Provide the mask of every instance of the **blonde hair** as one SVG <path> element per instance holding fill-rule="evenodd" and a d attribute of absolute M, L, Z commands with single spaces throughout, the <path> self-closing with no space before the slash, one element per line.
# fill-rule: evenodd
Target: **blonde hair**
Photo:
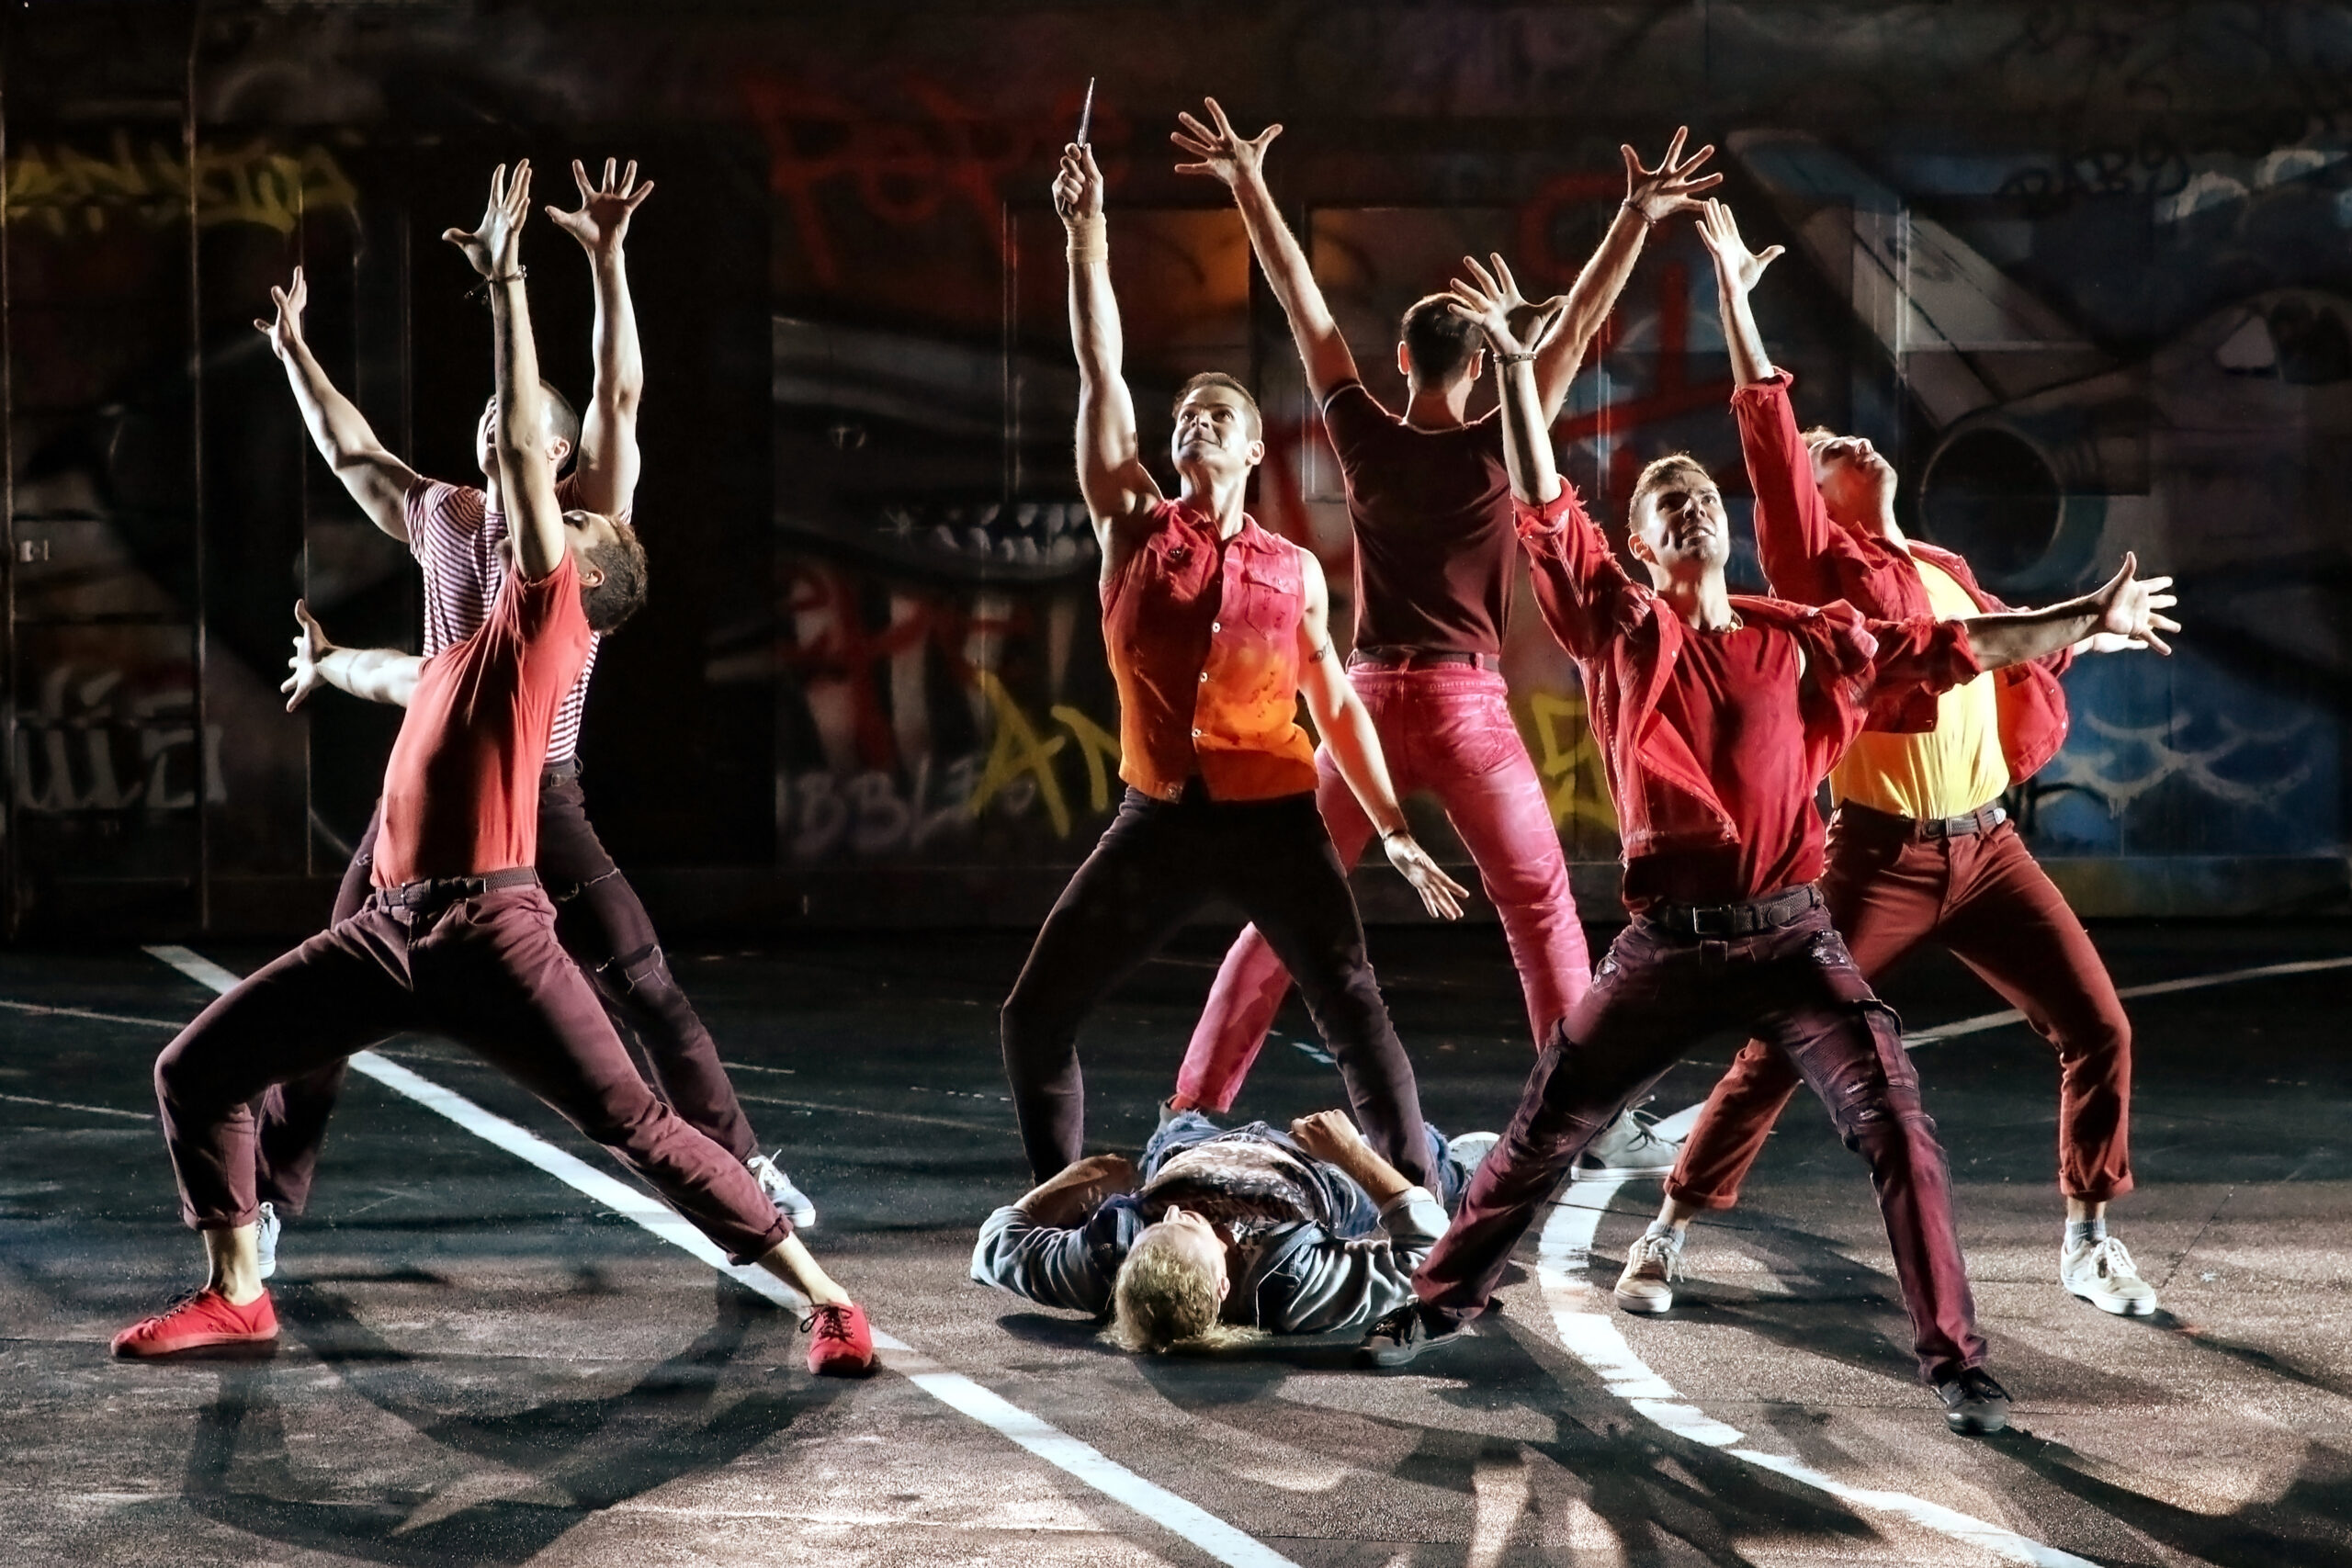
<path fill-rule="evenodd" d="M 1146 1234 L 1130 1251 L 1114 1280 L 1113 1297 L 1114 1315 L 1106 1336 L 1121 1348 L 1135 1353 L 1193 1352 L 1224 1348 L 1259 1337 L 1254 1332 L 1221 1323 L 1217 1274 L 1171 1241 Z"/>

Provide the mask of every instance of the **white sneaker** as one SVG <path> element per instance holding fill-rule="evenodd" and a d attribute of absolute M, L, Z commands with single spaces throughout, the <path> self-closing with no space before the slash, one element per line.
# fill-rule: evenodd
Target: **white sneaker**
<path fill-rule="evenodd" d="M 277 1266 L 277 1250 L 282 1225 L 272 1202 L 265 1201 L 258 1204 L 256 1249 L 258 1260 L 257 1277 L 265 1281 L 274 1276 Z"/>
<path fill-rule="evenodd" d="M 1447 1151 L 1450 1157 L 1464 1169 L 1465 1176 L 1474 1176 L 1499 1140 L 1500 1134 L 1493 1132 L 1473 1132 L 1457 1135 L 1447 1143 Z"/>
<path fill-rule="evenodd" d="M 1577 1157 L 1573 1168 L 1575 1176 L 1663 1176 L 1672 1171 L 1681 1148 L 1681 1141 L 1661 1138 L 1654 1132 L 1656 1119 L 1629 1107 L 1618 1119 L 1602 1130 Z"/>
<path fill-rule="evenodd" d="M 2119 1238 L 2110 1235 L 2062 1247 L 2059 1276 L 2065 1290 L 2109 1313 L 2120 1315 L 2151 1315 L 2157 1310 L 2156 1290 L 2139 1278 L 2128 1250 Z"/>
<path fill-rule="evenodd" d="M 797 1187 L 771 1157 L 758 1153 L 745 1161 L 746 1168 L 756 1179 L 763 1191 L 797 1231 L 813 1228 L 817 1223 L 817 1214 L 812 1201 Z"/>
<path fill-rule="evenodd" d="M 1629 1248 L 1625 1266 L 1611 1295 L 1620 1308 L 1634 1314 L 1656 1314 L 1669 1311 L 1674 1300 L 1672 1281 L 1681 1276 L 1684 1233 L 1670 1226 L 1654 1225 Z"/>

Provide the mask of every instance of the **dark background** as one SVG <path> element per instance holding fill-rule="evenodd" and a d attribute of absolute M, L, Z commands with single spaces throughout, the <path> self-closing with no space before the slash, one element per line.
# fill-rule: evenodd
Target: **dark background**
<path fill-rule="evenodd" d="M 1394 316 L 1468 247 L 1504 249 L 1532 289 L 1566 288 L 1621 193 L 1620 140 L 1654 157 L 1678 122 L 1712 141 L 1750 240 L 1788 245 L 1758 299 L 1775 358 L 1797 372 L 1799 415 L 1868 434 L 1902 461 L 1907 525 L 1963 550 L 2013 599 L 2075 592 L 2128 547 L 2183 580 L 2181 656 L 2086 660 L 2067 680 L 2076 727 L 2065 754 L 2009 802 L 2081 908 L 2109 915 L 2311 913 L 2344 905 L 2347 436 L 2352 438 L 2352 8 L 2323 5 L 931 6 L 877 0 L 849 11 L 743 5 L 28 5 L 0 23 L 7 435 L 6 918 L 14 935 L 299 930 L 316 919 L 372 797 L 396 716 L 328 694 L 289 718 L 274 694 L 300 593 L 340 641 L 416 645 L 414 568 L 364 524 L 311 451 L 253 320 L 298 261 L 310 272 L 312 345 L 390 445 L 427 473 L 462 481 L 490 373 L 486 318 L 442 229 L 475 220 L 492 164 L 530 156 L 540 198 L 572 204 L 567 160 L 635 157 L 659 186 L 628 241 L 647 370 L 638 515 L 654 560 L 651 606 L 605 650 L 582 746 L 596 822 L 667 923 L 958 924 L 1036 919 L 1115 796 L 1114 716 L 1068 455 L 1071 377 L 1048 171 L 1092 74 L 1129 355 L 1148 451 L 1164 448 L 1166 393 L 1196 368 L 1228 368 L 1260 390 L 1272 438 L 1255 510 L 1348 580 L 1344 513 L 1283 330 L 1219 186 L 1173 177 L 1162 137 L 1176 110 L 1215 92 L 1245 129 L 1283 121 L 1270 169 L 1376 390 L 1387 394 Z M 1654 240 L 1555 436 L 1597 513 L 1615 520 L 1639 462 L 1686 446 L 1742 491 L 1706 261 L 1683 223 Z M 1609 911 L 1615 841 L 1573 673 L 1521 602 L 1506 667 L 1591 913 Z M 544 363 L 577 402 L 588 397 L 589 281 L 571 242 L 542 221 L 525 239 Z M 1376 918 L 1406 908 L 1385 873 L 1361 884 Z M 212 757 L 198 790 L 198 710 Z"/>

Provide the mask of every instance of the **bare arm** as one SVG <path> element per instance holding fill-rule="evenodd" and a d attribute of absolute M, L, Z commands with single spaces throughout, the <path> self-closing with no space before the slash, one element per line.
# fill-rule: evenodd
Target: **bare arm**
<path fill-rule="evenodd" d="M 1589 349 L 1611 310 L 1639 256 L 1651 228 L 1674 213 L 1700 207 L 1696 194 L 1720 184 L 1722 175 L 1696 173 L 1715 151 L 1711 143 L 1687 158 L 1680 156 L 1689 130 L 1679 127 L 1658 167 L 1645 170 L 1631 144 L 1620 146 L 1626 170 L 1627 194 L 1601 243 L 1566 294 L 1552 303 L 1565 305 L 1565 321 L 1559 333 L 1543 346 L 1533 363 L 1544 425 L 1547 428 L 1559 415 L 1569 389 Z"/>
<path fill-rule="evenodd" d="M 331 382 L 307 346 L 301 316 L 307 305 L 307 285 L 303 270 L 297 266 L 289 288 L 271 288 L 276 319 L 254 321 L 285 368 L 306 428 L 318 451 L 363 512 L 382 533 L 406 543 L 408 535 L 403 510 L 404 496 L 418 477 L 408 465 L 384 448 L 362 413 Z"/>
<path fill-rule="evenodd" d="M 1767 354 L 1750 308 L 1749 295 L 1770 264 L 1783 253 L 1783 247 L 1775 244 L 1758 254 L 1747 251 L 1730 209 L 1720 200 L 1707 201 L 1700 224 L 1701 238 L 1713 258 L 1717 276 L 1719 310 L 1736 381 L 1742 386 L 1753 386 L 1770 380 L 1777 374 Z"/>
<path fill-rule="evenodd" d="M 1361 1186 L 1376 1205 L 1384 1208 L 1415 1186 L 1368 1144 L 1346 1111 L 1330 1109 L 1295 1120 L 1289 1128 L 1293 1137 L 1313 1156 L 1336 1167 Z"/>
<path fill-rule="evenodd" d="M 1429 912 L 1448 919 L 1459 919 L 1467 890 L 1451 879 L 1412 838 L 1394 790 L 1375 729 L 1331 645 L 1328 632 L 1329 597 L 1323 572 L 1313 557 L 1301 552 L 1306 604 L 1297 637 L 1302 671 L 1300 687 L 1316 728 L 1340 773 L 1374 826 L 1392 865 L 1416 888 Z"/>
<path fill-rule="evenodd" d="M 1994 613 L 1968 618 L 1964 623 L 1970 648 L 1981 670 L 1990 671 L 2046 656 L 2083 639 L 2106 635 L 2168 655 L 2171 650 L 2161 634 L 2179 632 L 2179 624 L 2157 611 L 2174 601 L 2156 588 L 2169 579 L 2138 580 L 2136 556 L 2127 551 L 2118 573 L 2095 592 L 2041 609 Z"/>
<path fill-rule="evenodd" d="M 519 234 L 527 217 L 530 169 L 527 159 L 517 164 L 510 183 L 504 164 L 493 174 L 488 207 L 481 228 L 472 233 L 452 228 L 443 237 L 459 247 L 488 283 L 493 315 L 497 412 L 494 437 L 518 567 L 525 581 L 540 581 L 557 571 L 567 555 L 561 511 L 555 497 L 552 464 L 544 446 L 545 404 L 519 254 Z"/>
<path fill-rule="evenodd" d="M 366 701 L 408 707 L 424 660 L 419 656 L 388 649 L 355 649 L 334 646 L 300 600 L 295 607 L 299 628 L 288 662 L 290 673 L 279 689 L 288 696 L 288 712 L 295 711 L 321 684 L 329 685 Z"/>
<path fill-rule="evenodd" d="M 1136 1173 L 1131 1162 L 1114 1153 L 1081 1158 L 1022 1196 L 1013 1205 L 1038 1224 L 1067 1228 L 1081 1225 L 1100 1204 L 1112 1197 L 1135 1190 Z"/>
<path fill-rule="evenodd" d="M 1101 546 L 1105 580 L 1115 570 L 1114 547 L 1123 526 L 1144 516 L 1161 501 L 1161 492 L 1141 459 L 1135 408 L 1123 378 L 1123 342 L 1119 312 L 1108 269 L 1102 178 L 1090 148 L 1072 143 L 1066 147 L 1053 188 L 1055 206 L 1069 230 L 1069 312 L 1073 345 L 1081 378 L 1076 442 L 1079 479 Z"/>
<path fill-rule="evenodd" d="M 1238 136 L 1215 98 L 1204 100 L 1215 129 L 1186 112 L 1178 116 L 1182 129 L 1170 135 L 1172 142 L 1197 161 L 1176 165 L 1175 173 L 1216 177 L 1232 190 L 1254 254 L 1289 321 L 1310 388 L 1318 407 L 1337 387 L 1359 378 L 1356 367 L 1300 246 L 1281 214 L 1265 182 L 1262 166 L 1265 151 L 1283 127 L 1272 124 L 1252 140 Z"/>
<path fill-rule="evenodd" d="M 592 400 L 582 418 L 576 468 L 576 492 L 582 507 L 617 518 L 629 511 L 640 466 L 636 429 L 644 376 L 636 321 L 622 249 L 632 215 L 655 188 L 650 179 L 639 184 L 635 161 L 616 175 L 616 160 L 607 159 L 600 186 L 591 186 L 582 164 L 575 159 L 571 166 L 582 203 L 578 210 L 567 213 L 549 204 L 544 210 L 558 226 L 579 241 L 590 258 L 596 299 L 593 339 L 595 370 Z"/>

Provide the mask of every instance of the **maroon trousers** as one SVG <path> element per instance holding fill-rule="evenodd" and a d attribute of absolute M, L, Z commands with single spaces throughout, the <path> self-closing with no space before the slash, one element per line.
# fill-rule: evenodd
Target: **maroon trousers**
<path fill-rule="evenodd" d="M 342 1064 L 350 1055 L 392 1033 L 425 1029 L 450 1036 L 490 1061 L 620 1158 L 738 1263 L 756 1260 L 791 1232 L 740 1159 L 691 1127 L 657 1098 L 638 1073 L 587 980 L 557 940 L 554 908 L 537 884 L 401 907 L 378 893 L 356 914 L 265 966 L 209 1006 L 159 1056 L 153 1071 L 164 1133 L 179 1183 L 185 1221 L 197 1229 L 237 1227 L 257 1218 L 256 1153 L 252 1100 L 271 1087 Z"/>
<path fill-rule="evenodd" d="M 2013 1006 L 2057 1049 L 2061 1071 L 2058 1143 L 2060 1187 L 2067 1197 L 2098 1202 L 2131 1190 L 2128 1132 L 2131 1078 L 2130 1024 L 2111 980 L 2083 926 L 2007 822 L 1986 833 L 1941 840 L 1923 839 L 1902 819 L 1846 807 L 1830 826 L 1822 889 L 1833 919 L 1865 979 L 1875 982 L 1923 939 L 1938 939 Z M 1711 1094 L 1665 1187 L 1668 1198 L 1707 1209 L 1729 1208 L 1800 1080 L 1786 1060 L 1759 1041 L 1750 1041 Z"/>
<path fill-rule="evenodd" d="M 544 773 L 539 798 L 537 869 L 557 907 L 557 934 L 601 994 L 609 1011 L 642 1045 L 655 1089 L 682 1119 L 743 1161 L 760 1149 L 710 1034 L 670 970 L 645 908 L 602 844 L 585 812 L 578 768 L 569 764 Z M 305 1205 L 345 1069 L 340 1064 L 273 1089 L 265 1099 L 258 1133 L 260 1194 L 285 1213 L 300 1214 Z M 358 912 L 371 892 L 372 855 L 381 810 L 370 821 L 343 880 L 331 924 Z"/>
<path fill-rule="evenodd" d="M 1892 1012 L 1871 994 L 1823 908 L 1791 912 L 1789 924 L 1748 936 L 1713 940 L 1679 933 L 1638 917 L 1612 943 L 1588 992 L 1546 1043 L 1512 1121 L 1473 1179 L 1456 1218 L 1414 1277 L 1424 1306 L 1460 1322 L 1485 1310 L 1511 1252 L 1581 1150 L 1700 1037 L 1730 1026 L 1751 1028 L 1770 1042 L 1827 1106 L 1846 1145 L 1867 1159 L 1927 1382 L 1944 1382 L 1984 1357 L 1952 1215 L 1948 1171 Z"/>

